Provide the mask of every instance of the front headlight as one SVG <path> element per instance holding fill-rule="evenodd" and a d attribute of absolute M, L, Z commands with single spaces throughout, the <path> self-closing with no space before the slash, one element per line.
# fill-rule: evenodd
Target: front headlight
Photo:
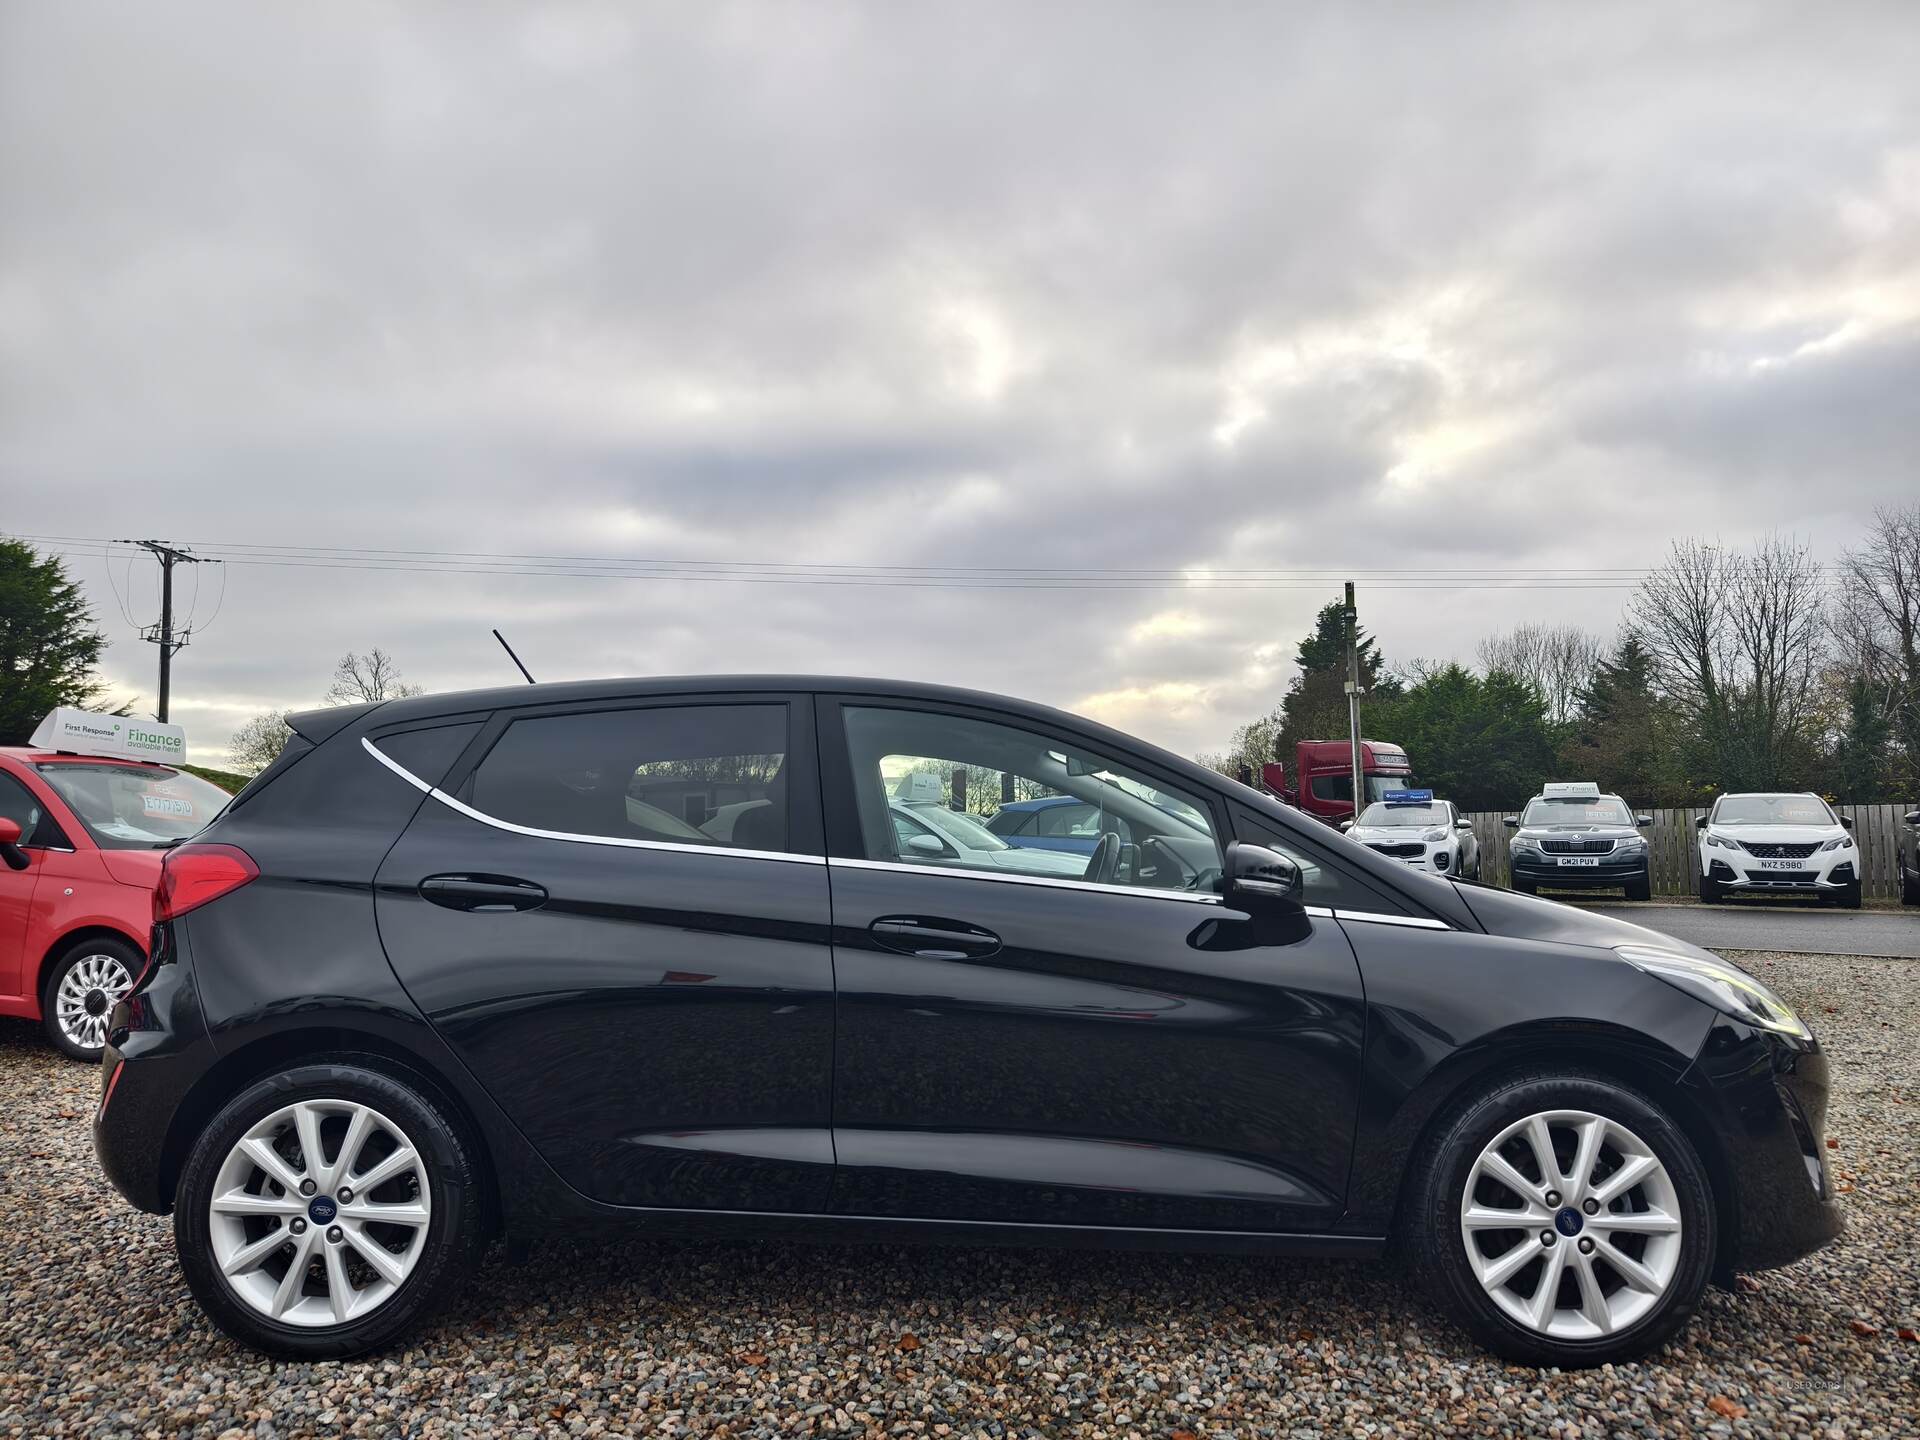
<path fill-rule="evenodd" d="M 1737 851 L 1742 848 L 1737 840 L 1708 831 L 1705 836 L 1706 844 L 1710 847 L 1724 848 Z"/>
<path fill-rule="evenodd" d="M 1615 843 L 1616 849 L 1622 851 L 1632 851 L 1645 848 L 1647 844 L 1646 837 L 1635 835 L 1618 839 Z"/>
<path fill-rule="evenodd" d="M 1820 847 L 1823 853 L 1852 847 L 1853 841 L 1851 835 L 1844 835 L 1838 838 L 1829 841 Z"/>
<path fill-rule="evenodd" d="M 1423 833 L 1422 840 L 1426 843 L 1436 843 L 1446 840 L 1448 832 L 1444 829 L 1437 828 Z"/>
<path fill-rule="evenodd" d="M 1532 850 L 1537 849 L 1539 844 L 1539 837 L 1531 836 L 1521 831 L 1513 837 L 1510 843 L 1510 849 L 1519 850 L 1519 849 Z"/>
<path fill-rule="evenodd" d="M 1615 946 L 1616 952 L 1626 961 L 1725 1013 L 1755 1027 L 1808 1041 L 1813 1034 L 1785 1002 L 1758 980 L 1725 962 L 1636 945 Z"/>

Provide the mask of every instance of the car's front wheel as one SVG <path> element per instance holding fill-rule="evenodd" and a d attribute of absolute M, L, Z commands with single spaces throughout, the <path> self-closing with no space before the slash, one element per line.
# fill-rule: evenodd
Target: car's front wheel
<path fill-rule="evenodd" d="M 1644 873 L 1642 875 L 1627 882 L 1624 888 L 1625 898 L 1631 901 L 1647 901 L 1651 899 L 1651 891 L 1650 874 Z"/>
<path fill-rule="evenodd" d="M 226 1333 L 261 1351 L 308 1359 L 347 1357 L 389 1344 L 424 1320 L 476 1266 L 483 1242 L 482 1189 L 472 1149 L 444 1106 L 423 1089 L 356 1061 L 311 1063 L 262 1079 L 233 1099 L 207 1126 L 189 1153 L 174 1205 L 176 1249 L 185 1277 L 204 1310 Z"/>
<path fill-rule="evenodd" d="M 71 1059 L 97 1064 L 105 1051 L 107 1022 L 114 1005 L 130 991 L 145 961 L 138 950 L 126 940 L 106 937 L 83 940 L 69 947 L 46 971 L 41 995 L 43 1026 L 52 1044 Z"/>
<path fill-rule="evenodd" d="M 1715 1214 L 1706 1171 L 1681 1128 L 1650 1099 L 1610 1079 L 1580 1073 L 1533 1073 L 1497 1083 L 1451 1113 L 1422 1147 L 1412 1172 L 1407 1241 L 1428 1291 L 1443 1310 L 1491 1350 L 1521 1363 L 1582 1367 L 1624 1360 L 1655 1349 L 1689 1321 L 1707 1284 L 1715 1248 Z"/>
<path fill-rule="evenodd" d="M 1724 898 L 1721 884 L 1703 874 L 1699 882 L 1699 899 L 1704 903 L 1720 903 Z"/>

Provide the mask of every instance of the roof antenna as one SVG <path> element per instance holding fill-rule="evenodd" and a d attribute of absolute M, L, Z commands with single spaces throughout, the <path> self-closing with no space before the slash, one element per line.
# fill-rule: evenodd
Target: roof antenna
<path fill-rule="evenodd" d="M 536 683 L 530 673 L 501 633 L 499 629 L 493 628 L 492 633 L 530 685 Z"/>

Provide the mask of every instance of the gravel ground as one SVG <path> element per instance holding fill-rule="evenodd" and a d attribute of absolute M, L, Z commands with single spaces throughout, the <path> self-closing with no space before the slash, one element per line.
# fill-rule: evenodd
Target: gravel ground
<path fill-rule="evenodd" d="M 1920 1123 L 1920 962 L 1763 954 L 1740 957 L 1810 1016 L 1836 1060 L 1837 1095 L 1828 1126 L 1851 1221 L 1842 1245 L 1706 1300 L 1700 1319 L 1657 1362 L 1571 1374 L 1504 1366 L 1478 1352 L 1414 1298 L 1388 1265 L 1014 1251 L 631 1243 L 602 1248 L 544 1245 L 525 1268 L 490 1260 L 459 1302 L 411 1348 L 365 1363 L 269 1364 L 216 1335 L 197 1313 L 173 1264 L 169 1221 L 130 1211 L 96 1173 L 86 1127 L 97 1074 L 57 1059 L 24 1023 L 0 1025 L 0 1435 L 762 1435 L 1111 1436 L 1463 1434 L 1561 1437 L 1735 1435 L 1914 1436 L 1920 1425 Z"/>

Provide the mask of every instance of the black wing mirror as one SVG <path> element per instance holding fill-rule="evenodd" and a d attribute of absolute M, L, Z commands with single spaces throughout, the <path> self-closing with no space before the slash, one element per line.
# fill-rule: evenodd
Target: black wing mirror
<path fill-rule="evenodd" d="M 1519 822 L 1518 817 L 1509 815 L 1504 818 L 1503 823 L 1506 828 L 1514 829 L 1518 827 Z"/>
<path fill-rule="evenodd" d="M 1228 903 L 1249 912 L 1281 913 L 1299 913 L 1302 908 L 1302 879 L 1299 868 L 1293 860 L 1273 849 L 1255 844 L 1239 842 L 1230 846 L 1227 854 L 1225 898 Z"/>
<path fill-rule="evenodd" d="M 1708 823 L 1708 817 L 1703 815 L 1696 818 L 1694 822 L 1694 827 L 1698 830 L 1706 830 Z"/>
<path fill-rule="evenodd" d="M 1653 823 L 1651 815 L 1646 813 L 1637 813 L 1634 818 L 1636 827 L 1646 827 Z"/>
<path fill-rule="evenodd" d="M 1920 810 L 1907 812 L 1903 817 L 1904 823 L 1914 826 L 1920 826 Z"/>
<path fill-rule="evenodd" d="M 1848 831 L 1852 831 L 1855 826 L 1854 818 L 1843 815 L 1838 817 L 1842 826 Z"/>

